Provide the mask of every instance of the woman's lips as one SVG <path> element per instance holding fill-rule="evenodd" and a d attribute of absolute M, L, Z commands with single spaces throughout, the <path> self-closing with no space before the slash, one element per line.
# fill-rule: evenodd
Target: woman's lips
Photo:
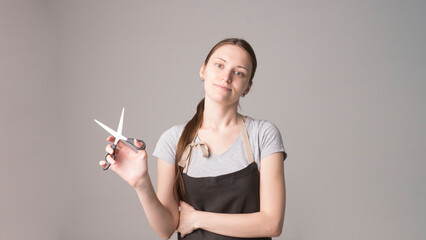
<path fill-rule="evenodd" d="M 231 89 L 229 89 L 229 88 L 218 85 L 215 84 L 215 86 L 217 86 L 222 89 L 226 91 L 231 91 Z"/>

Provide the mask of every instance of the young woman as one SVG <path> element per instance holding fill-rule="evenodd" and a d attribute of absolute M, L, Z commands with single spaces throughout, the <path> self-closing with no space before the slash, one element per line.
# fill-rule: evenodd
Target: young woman
<path fill-rule="evenodd" d="M 239 99 L 249 93 L 257 65 L 256 56 L 251 46 L 243 39 L 230 38 L 217 43 L 210 51 L 200 69 L 200 76 L 204 84 L 205 96 L 197 106 L 197 111 L 193 118 L 186 123 L 173 126 L 162 134 L 153 153 L 158 159 L 158 185 L 156 194 L 148 172 L 147 155 L 145 149 L 136 153 L 124 144 L 119 141 L 115 161 L 110 155 L 105 159 L 112 164 L 110 168 L 131 185 L 137 193 L 151 227 L 164 239 L 168 239 L 177 230 L 179 239 L 270 239 L 281 234 L 284 219 L 285 199 L 284 161 L 287 155 L 284 149 L 280 132 L 274 124 L 265 120 L 256 120 L 238 113 Z M 110 144 L 106 148 L 107 153 L 113 154 L 112 148 Z M 101 160 L 100 164 L 103 168 L 107 163 Z M 114 138 L 109 136 L 108 141 L 113 142 Z M 135 145 L 141 147 L 140 143 L 135 140 Z"/>

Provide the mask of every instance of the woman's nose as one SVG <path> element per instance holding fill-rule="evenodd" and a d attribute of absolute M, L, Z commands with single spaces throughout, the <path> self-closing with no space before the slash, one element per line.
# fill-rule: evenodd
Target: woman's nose
<path fill-rule="evenodd" d="M 227 82 L 231 82 L 232 80 L 232 71 L 223 71 L 222 79 Z"/>

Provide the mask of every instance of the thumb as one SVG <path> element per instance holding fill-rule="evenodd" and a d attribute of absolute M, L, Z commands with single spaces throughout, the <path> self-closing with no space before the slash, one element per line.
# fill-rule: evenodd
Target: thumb
<path fill-rule="evenodd" d="M 139 148 L 141 148 L 143 146 L 141 142 L 137 139 L 136 138 L 132 141 L 134 141 L 134 145 Z"/>

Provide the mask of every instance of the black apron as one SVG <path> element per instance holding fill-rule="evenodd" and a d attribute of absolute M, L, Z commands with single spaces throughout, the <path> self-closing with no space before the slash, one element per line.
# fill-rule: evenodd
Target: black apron
<path fill-rule="evenodd" d="M 238 120 L 243 140 L 245 152 L 248 160 L 248 166 L 235 172 L 214 177 L 191 177 L 186 174 L 190 160 L 192 151 L 187 151 L 187 156 L 186 161 L 180 164 L 185 166 L 182 174 L 189 203 L 197 210 L 210 212 L 225 213 L 251 213 L 260 211 L 259 180 L 260 177 L 257 165 L 254 160 L 242 115 L 239 114 Z M 230 237 L 221 235 L 201 229 L 198 229 L 182 238 L 178 232 L 178 239 L 199 240 L 214 240 L 237 239 L 247 239 L 270 240 L 270 237 L 260 238 L 242 238 Z M 201 144 L 195 144 L 195 138 L 190 147 L 199 146 Z"/>

